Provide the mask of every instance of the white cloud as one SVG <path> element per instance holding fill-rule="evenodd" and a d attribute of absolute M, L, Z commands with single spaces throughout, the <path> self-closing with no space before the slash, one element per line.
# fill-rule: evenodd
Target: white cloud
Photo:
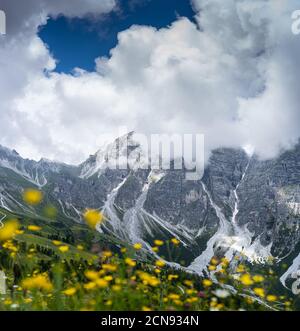
<path fill-rule="evenodd" d="M 111 132 L 116 133 L 120 125 L 145 133 L 170 132 L 188 133 L 197 132 L 206 134 L 206 146 L 208 150 L 221 146 L 234 146 L 253 145 L 262 157 L 273 157 L 281 147 L 289 147 L 299 138 L 300 96 L 296 92 L 300 82 L 299 65 L 300 39 L 291 33 L 291 12 L 298 8 L 295 0 L 283 5 L 281 1 L 268 1 L 258 0 L 248 1 L 194 0 L 195 7 L 201 10 L 197 16 L 200 29 L 187 19 L 180 19 L 169 27 L 159 30 L 149 27 L 135 26 L 119 34 L 118 46 L 112 50 L 110 59 L 97 58 L 97 71 L 89 74 L 79 69 L 74 76 L 51 72 L 55 65 L 54 61 L 46 47 L 36 35 L 36 27 L 46 20 L 38 15 L 42 10 L 36 5 L 25 9 L 21 21 L 29 17 L 36 23 L 30 23 L 26 32 L 15 31 L 0 50 L 1 143 L 16 149 L 26 156 L 37 158 L 42 156 L 73 162 L 81 161 L 89 154 L 95 152 L 100 144 L 98 137 L 103 133 Z M 112 9 L 113 1 L 101 2 L 103 7 L 97 7 L 99 1 L 88 1 L 88 7 L 78 0 L 72 9 L 67 1 L 44 1 L 43 10 L 54 15 L 61 13 L 71 16 L 82 16 L 90 11 L 101 12 Z M 42 73 L 46 67 L 50 73 L 46 76 Z"/>
<path fill-rule="evenodd" d="M 37 35 L 38 27 L 45 23 L 49 15 L 55 16 L 61 14 L 70 17 L 89 15 L 97 16 L 110 11 L 114 9 L 116 4 L 115 0 L 73 0 L 71 6 L 68 0 L 29 0 L 25 1 L 9 0 L 1 0 L 1 9 L 5 11 L 7 18 L 7 36 L 0 36 L 0 113 L 1 119 L 0 126 L 1 134 L 0 143 L 9 147 L 17 149 L 25 156 L 36 158 L 43 156 L 58 156 L 64 145 L 67 149 L 70 142 L 61 137 L 65 144 L 54 147 L 55 140 L 51 136 L 51 131 L 56 131 L 56 135 L 59 135 L 60 127 L 66 124 L 59 122 L 61 118 L 53 119 L 54 113 L 50 113 L 57 105 L 49 105 L 50 101 L 57 102 L 57 96 L 50 94 L 55 92 L 51 90 L 56 80 L 49 76 L 45 77 L 45 70 L 49 72 L 55 68 L 55 61 L 44 44 Z M 51 118 L 52 124 L 58 126 L 48 131 L 49 123 L 46 122 Z M 40 104 L 43 108 L 35 110 Z M 34 92 L 40 93 L 34 96 Z"/>

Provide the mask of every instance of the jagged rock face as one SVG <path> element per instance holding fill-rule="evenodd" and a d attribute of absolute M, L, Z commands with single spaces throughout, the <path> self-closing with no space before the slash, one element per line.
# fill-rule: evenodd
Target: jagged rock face
<path fill-rule="evenodd" d="M 293 150 L 283 153 L 278 159 L 267 161 L 259 161 L 257 158 L 253 157 L 249 165 L 247 175 L 239 189 L 240 203 L 239 223 L 246 225 L 251 232 L 254 232 L 255 236 L 259 236 L 263 245 L 273 244 L 272 249 L 275 255 L 284 255 L 294 248 L 299 238 L 299 218 L 300 214 L 298 208 L 299 204 L 300 164 L 300 150 L 299 145 Z"/>
<path fill-rule="evenodd" d="M 21 158 L 19 154 L 15 151 L 11 151 L 4 147 L 0 146 L 0 167 L 10 169 L 22 177 L 31 182 L 41 187 L 47 184 L 47 177 L 52 173 L 58 173 L 64 168 L 73 168 L 73 167 L 58 163 L 42 159 L 38 162 L 26 159 Z"/>
<path fill-rule="evenodd" d="M 138 159 L 142 156 L 142 150 L 131 134 L 118 139 L 115 144 L 109 144 L 78 167 L 42 160 L 38 162 L 22 159 L 16 152 L 0 147 L 0 206 L 4 209 L 26 212 L 32 212 L 22 201 L 22 190 L 27 187 L 39 187 L 45 194 L 45 203 L 51 203 L 57 207 L 61 215 L 80 222 L 82 213 L 86 207 L 102 209 L 109 220 L 98 230 L 108 232 L 129 241 L 142 241 L 146 247 L 150 246 L 155 238 L 164 238 L 177 237 L 184 244 L 182 250 L 192 269 L 200 273 L 206 270 L 206 261 L 214 255 L 222 254 L 232 259 L 239 251 L 251 257 L 258 255 L 281 257 L 291 254 L 297 255 L 295 248 L 300 242 L 300 144 L 293 150 L 285 152 L 276 159 L 263 161 L 254 156 L 250 158 L 243 150 L 219 149 L 213 152 L 207 164 L 203 178 L 197 181 L 186 181 L 184 170 L 163 170 L 137 169 L 109 170 L 108 166 L 116 157 L 116 153 L 124 157 L 135 150 Z"/>
<path fill-rule="evenodd" d="M 135 206 L 137 200 L 140 196 L 142 194 L 143 188 L 147 180 L 149 174 L 149 170 L 138 170 L 130 175 L 129 174 L 124 184 L 120 188 L 117 193 L 115 203 L 118 207 L 125 211 Z"/>
<path fill-rule="evenodd" d="M 242 176 L 245 171 L 249 161 L 249 158 L 243 150 L 220 149 L 213 152 L 210 158 L 209 165 L 206 170 L 203 180 L 211 192 L 212 197 L 216 204 L 222 208 L 224 214 L 229 218 L 232 214 L 232 210 L 234 206 L 234 198 L 231 194 L 241 180 Z"/>

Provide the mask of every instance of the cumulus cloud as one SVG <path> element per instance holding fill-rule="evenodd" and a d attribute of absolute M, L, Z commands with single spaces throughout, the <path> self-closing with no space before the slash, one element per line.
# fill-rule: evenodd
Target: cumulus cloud
<path fill-rule="evenodd" d="M 116 5 L 116 0 L 73 0 L 71 6 L 68 0 L 30 0 L 26 1 L 8 0 L 2 0 L 0 6 L 5 11 L 7 19 L 7 36 L 0 36 L 0 114 L 1 118 L 0 125 L 1 134 L 0 143 L 9 147 L 17 149 L 25 156 L 35 158 L 43 156 L 57 157 L 62 147 L 57 146 L 57 151 L 54 146 L 56 142 L 51 136 L 51 132 L 47 130 L 47 123 L 43 122 L 46 118 L 51 118 L 56 114 L 52 114 L 48 104 L 51 92 L 50 87 L 56 82 L 49 74 L 55 67 L 55 60 L 51 55 L 47 47 L 37 35 L 39 26 L 46 24 L 48 17 L 62 14 L 68 17 L 83 17 L 87 15 L 95 18 L 114 9 Z M 33 96 L 34 88 L 39 83 L 45 87 L 45 91 L 39 91 L 45 100 L 40 100 L 39 95 Z M 66 125 L 57 119 L 57 135 L 60 131 L 60 127 Z M 34 109 L 39 104 L 45 108 L 39 108 L 39 114 L 35 117 Z M 27 103 L 29 99 L 33 102 L 30 106 Z M 29 112 L 31 107 L 33 111 Z"/>
<path fill-rule="evenodd" d="M 38 25 L 45 23 L 47 15 L 57 15 L 61 13 L 70 17 L 107 12 L 114 8 L 114 1 L 78 1 L 72 7 L 65 1 L 31 1 L 14 22 L 22 22 L 21 27 L 11 26 L 11 34 L 5 41 L 1 40 L 0 57 L 1 136 L 0 143 L 16 149 L 26 156 L 37 158 L 44 156 L 68 162 L 78 162 L 97 150 L 101 143 L 101 134 L 106 133 L 116 134 L 120 125 L 144 133 L 205 133 L 207 151 L 220 146 L 236 146 L 253 145 L 261 157 L 274 157 L 281 148 L 290 148 L 299 138 L 300 96 L 297 92 L 300 76 L 297 60 L 300 54 L 300 39 L 291 33 L 291 14 L 297 7 L 297 0 L 287 2 L 258 0 L 247 1 L 193 0 L 198 26 L 184 18 L 179 19 L 169 27 L 158 30 L 151 27 L 135 26 L 119 34 L 117 47 L 111 51 L 110 58 L 96 58 L 95 72 L 89 73 L 77 68 L 74 74 L 60 74 L 53 72 L 55 62 L 48 50 L 36 34 Z M 16 8 L 16 1 L 5 1 L 7 8 Z"/>
<path fill-rule="evenodd" d="M 237 96 L 238 104 L 237 108 L 239 123 L 243 133 L 245 141 L 254 146 L 256 151 L 261 157 L 268 158 L 274 157 L 277 153 L 283 149 L 292 147 L 299 140 L 300 118 L 300 97 L 297 87 L 300 82 L 300 69 L 298 62 L 300 55 L 300 39 L 291 33 L 291 15 L 300 6 L 298 1 L 283 2 L 278 0 L 274 1 L 235 1 L 221 2 L 217 0 L 210 1 L 204 0 L 195 0 L 196 5 L 203 10 L 203 14 L 198 17 L 200 23 L 208 35 L 222 45 L 225 52 L 233 55 L 240 62 L 239 71 L 247 70 L 257 76 L 248 79 L 249 86 L 244 96 Z"/>

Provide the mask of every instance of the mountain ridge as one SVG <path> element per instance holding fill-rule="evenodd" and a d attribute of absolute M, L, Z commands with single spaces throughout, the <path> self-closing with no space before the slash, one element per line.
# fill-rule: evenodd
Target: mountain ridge
<path fill-rule="evenodd" d="M 132 168 L 112 170 L 107 167 L 115 155 L 110 148 L 117 145 L 117 152 L 123 152 L 124 137 L 128 143 L 132 135 L 127 135 L 104 150 L 100 151 L 78 166 L 70 166 L 62 163 L 25 160 L 16 153 L 0 146 L 0 206 L 4 209 L 39 214 L 41 210 L 28 208 L 22 201 L 22 190 L 33 185 L 44 192 L 46 204 L 52 204 L 59 210 L 59 214 L 75 222 L 82 222 L 82 212 L 87 208 L 94 208 L 102 210 L 108 220 L 97 230 L 130 242 L 141 242 L 146 250 L 151 251 L 151 244 L 155 238 L 165 239 L 176 237 L 182 244 L 182 255 L 188 264 L 190 269 L 200 274 L 208 274 L 207 264 L 213 256 L 226 256 L 233 264 L 236 257 L 252 261 L 259 257 L 266 260 L 272 258 L 279 261 L 293 256 L 298 268 L 298 252 L 296 248 L 300 241 L 300 145 L 272 160 L 262 161 L 255 155 L 250 157 L 241 149 L 221 148 L 213 151 L 205 169 L 203 179 L 196 181 L 186 181 L 183 170 L 157 170 Z M 142 152 L 136 142 L 130 141 L 126 154 L 137 149 L 137 156 Z M 285 282 L 289 275 L 280 278 Z M 171 263 L 180 261 L 172 259 Z"/>

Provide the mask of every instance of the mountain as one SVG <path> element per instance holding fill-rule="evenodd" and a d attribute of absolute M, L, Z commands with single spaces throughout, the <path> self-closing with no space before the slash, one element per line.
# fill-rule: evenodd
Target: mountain
<path fill-rule="evenodd" d="M 0 205 L 2 213 L 11 211 L 29 216 L 34 215 L 44 217 L 43 211 L 45 206 L 52 205 L 58 210 L 58 218 L 78 224 L 82 223 L 82 213 L 87 207 L 101 209 L 107 218 L 106 222 L 98 228 L 98 232 L 129 242 L 141 242 L 146 250 L 150 251 L 154 239 L 169 239 L 175 237 L 182 243 L 179 256 L 173 257 L 164 251 L 165 259 L 175 266 L 184 265 L 181 261 L 185 260 L 185 267 L 202 275 L 211 273 L 207 270 L 207 265 L 213 256 L 225 256 L 234 264 L 239 258 L 260 268 L 270 257 L 276 262 L 282 261 L 288 265 L 287 270 L 280 274 L 282 284 L 288 286 L 291 274 L 300 268 L 300 143 L 293 150 L 285 151 L 276 159 L 261 161 L 256 155 L 250 156 L 242 149 L 221 148 L 212 152 L 202 179 L 197 181 L 190 181 L 185 179 L 185 170 L 161 170 L 139 169 L 134 163 L 144 158 L 143 148 L 134 138 L 134 134 L 130 133 L 105 146 L 79 166 L 72 166 L 43 159 L 38 162 L 24 159 L 16 152 L 0 146 Z M 43 205 L 35 208 L 26 206 L 22 199 L 23 189 L 33 187 L 43 190 L 45 198 Z M 114 170 L 109 167 L 115 160 L 117 156 L 125 157 L 133 151 L 135 156 L 132 169 Z"/>

